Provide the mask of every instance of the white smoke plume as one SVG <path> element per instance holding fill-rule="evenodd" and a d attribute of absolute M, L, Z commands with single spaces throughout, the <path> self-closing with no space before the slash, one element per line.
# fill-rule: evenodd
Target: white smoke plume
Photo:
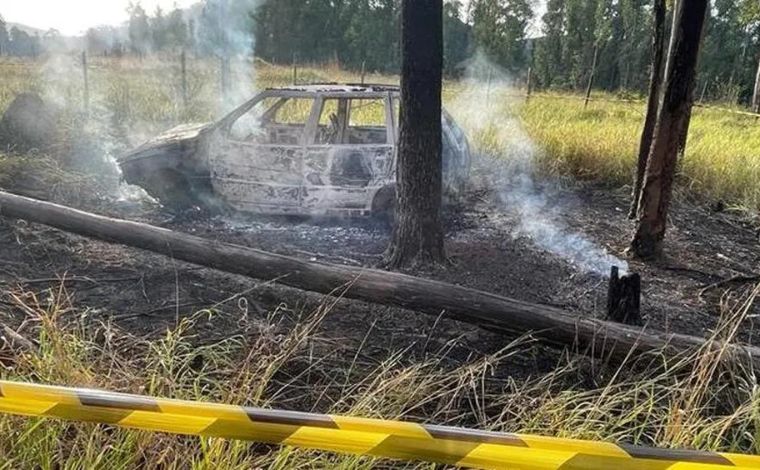
<path fill-rule="evenodd" d="M 256 82 L 254 53 L 255 49 L 254 19 L 257 9 L 264 4 L 267 0 L 206 0 L 202 15 L 196 20 L 197 26 L 194 32 L 196 44 L 205 52 L 219 59 L 220 73 L 220 85 L 224 90 L 221 102 L 220 112 L 225 112 L 235 108 L 254 95 L 256 90 Z"/>
<path fill-rule="evenodd" d="M 486 59 L 484 55 L 477 53 L 471 61 L 461 88 L 448 106 L 453 115 L 467 130 L 476 150 L 476 156 L 485 167 L 482 183 L 486 184 L 497 196 L 505 211 L 514 211 L 519 223 L 514 228 L 512 235 L 529 237 L 538 247 L 559 256 L 585 273 L 592 273 L 605 277 L 609 277 L 611 265 L 618 266 L 623 273 L 628 271 L 627 263 L 609 253 L 582 233 L 571 230 L 563 220 L 563 207 L 557 203 L 556 191 L 552 190 L 550 183 L 541 183 L 536 179 L 537 161 L 540 150 L 525 131 L 516 113 L 524 99 L 514 87 L 513 81 L 508 75 Z"/>

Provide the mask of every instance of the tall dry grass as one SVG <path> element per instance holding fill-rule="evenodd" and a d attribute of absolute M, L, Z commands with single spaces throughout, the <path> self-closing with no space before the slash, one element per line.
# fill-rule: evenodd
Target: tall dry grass
<path fill-rule="evenodd" d="M 181 72 L 178 57 L 168 56 L 139 60 L 134 58 L 114 59 L 96 58 L 90 61 L 91 132 L 110 143 L 108 150 L 117 153 L 177 123 L 207 121 L 219 116 L 234 103 L 242 102 L 255 89 L 292 84 L 292 67 L 272 65 L 258 59 L 254 67 L 250 64 L 237 64 L 236 88 L 226 105 L 220 105 L 221 97 L 218 64 L 212 61 L 191 58 L 188 62 L 188 102 L 183 102 Z M 586 110 L 578 96 L 554 93 L 538 93 L 526 104 L 515 96 L 523 91 L 515 89 L 495 89 L 489 101 L 506 117 L 516 116 L 540 151 L 540 164 L 544 171 L 618 184 L 629 184 L 646 107 L 643 101 L 616 102 L 613 95 L 597 94 Z M 760 130 L 756 118 L 715 109 L 695 108 L 686 154 L 680 169 L 680 186 L 731 205 L 752 210 L 760 209 Z M 83 108 L 83 79 L 78 56 L 65 56 L 34 63 L 7 59 L 0 61 L 0 111 L 21 91 L 34 91 L 45 95 L 64 110 L 70 121 L 79 122 Z M 297 71 L 299 82 L 358 82 L 360 77 L 333 64 L 319 67 L 300 66 Z M 494 133 L 469 128 L 465 127 L 478 150 L 487 150 L 500 142 L 493 142 Z M 445 84 L 445 101 L 451 104 L 462 89 L 460 82 L 450 81 Z M 394 83 L 397 77 L 368 74 L 366 82 Z M 497 128 L 501 123 L 497 115 L 492 124 Z"/>
<path fill-rule="evenodd" d="M 10 296 L 14 310 L 25 318 L 17 331 L 34 345 L 6 342 L 0 352 L 4 379 L 90 387 L 175 398 L 305 410 L 456 425 L 465 424 L 485 429 L 662 446 L 757 453 L 760 449 L 760 397 L 754 371 L 741 361 L 728 360 L 726 350 L 685 351 L 681 358 L 669 362 L 655 354 L 617 368 L 603 367 L 591 373 L 586 359 L 565 359 L 552 374 L 519 380 L 503 375 L 513 355 L 532 347 L 526 338 L 517 339 L 496 354 L 475 359 L 459 366 L 445 366 L 444 357 L 433 355 L 427 361 L 408 364 L 401 349 L 375 362 L 365 359 L 361 350 L 346 351 L 318 333 L 321 320 L 330 313 L 334 300 L 326 300 L 321 307 L 293 322 L 280 310 L 261 318 L 240 317 L 240 331 L 228 338 L 213 341 L 201 335 L 204 323 L 223 313 L 224 308 L 198 311 L 154 338 L 137 338 L 108 322 L 90 319 L 87 312 L 72 305 L 64 287 L 38 293 L 17 289 Z M 235 468 L 375 468 L 381 461 L 362 457 L 337 455 L 224 440 L 163 435 L 98 425 L 2 416 L 0 420 L 0 460 L 3 468 Z M 732 341 L 760 291 L 760 286 L 726 308 L 715 338 Z M 416 468 L 433 468 L 427 464 L 409 465 Z"/>

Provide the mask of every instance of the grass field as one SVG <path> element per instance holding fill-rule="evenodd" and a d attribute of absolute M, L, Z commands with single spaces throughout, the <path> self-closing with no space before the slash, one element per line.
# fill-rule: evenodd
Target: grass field
<path fill-rule="evenodd" d="M 433 354 L 427 362 L 407 364 L 401 350 L 380 363 L 363 363 L 361 351 L 353 351 L 352 363 L 311 356 L 314 348 L 333 349 L 316 331 L 330 304 L 315 312 L 304 312 L 300 324 L 281 335 L 282 312 L 272 312 L 262 325 L 243 324 L 235 336 L 200 348 L 194 346 L 203 322 L 221 313 L 215 310 L 199 312 L 157 338 L 137 338 L 109 323 L 93 320 L 85 306 L 71 305 L 65 289 L 36 293 L 11 289 L 12 308 L 25 312 L 28 326 L 22 333 L 37 344 L 31 349 L 6 346 L 0 349 L 3 378 L 55 384 L 98 387 L 127 392 L 259 406 L 299 407 L 303 412 L 316 402 L 318 411 L 472 426 L 487 429 L 617 441 L 649 445 L 760 453 L 760 394 L 753 371 L 723 362 L 724 351 L 687 351 L 681 360 L 663 364 L 660 357 L 651 358 L 658 367 L 642 364 L 590 373 L 588 359 L 565 359 L 553 374 L 524 380 L 495 381 L 490 374 L 495 367 L 508 367 L 511 355 L 528 347 L 528 340 L 518 340 L 494 356 L 476 358 L 457 368 L 446 367 L 444 358 Z M 626 185 L 632 168 L 643 114 L 643 103 L 594 101 L 586 111 L 574 96 L 536 93 L 526 105 L 517 90 L 504 86 L 451 82 L 445 86 L 445 101 L 481 152 L 512 158 L 523 158 L 548 173 Z M 91 110 L 89 120 L 82 119 L 82 74 L 74 57 L 42 63 L 0 62 L 0 110 L 4 109 L 18 91 L 37 91 L 60 106 L 68 140 L 83 133 L 100 142 L 98 149 L 114 153 L 176 123 L 208 120 L 222 112 L 214 63 L 190 61 L 188 104 L 183 105 L 178 63 L 173 60 L 93 60 L 90 69 Z M 241 468 L 375 468 L 376 460 L 210 439 L 186 438 L 88 425 L 0 416 L 0 468 Z M 681 182 L 683 188 L 745 208 L 760 209 L 760 134 L 755 119 L 714 110 L 696 109 Z M 64 188 L 100 183 L 91 173 L 107 170 L 79 162 L 85 176 L 71 176 L 57 168 L 35 160 L 39 174 L 55 175 L 55 185 Z M 737 332 L 758 291 L 725 309 L 718 337 L 730 340 Z M 259 63 L 255 80 L 260 87 L 289 83 L 293 70 Z M 300 69 L 299 76 L 308 81 L 358 81 L 358 77 L 333 67 Z M 15 157 L 0 155 L 0 186 L 31 171 Z M 283 376 L 282 370 L 297 370 L 317 380 L 286 394 L 285 386 L 304 377 Z M 367 81 L 393 81 L 393 77 L 369 76 Z M 77 147 L 68 145 L 64 149 L 73 158 Z M 435 468 L 423 463 L 408 468 Z"/>
<path fill-rule="evenodd" d="M 532 157 L 542 171 L 622 185 L 629 184 L 644 115 L 644 101 L 616 101 L 613 95 L 595 94 L 595 99 L 586 110 L 578 96 L 537 92 L 527 104 L 519 95 L 523 91 L 504 85 L 490 85 L 484 80 L 475 85 L 448 81 L 445 86 L 445 102 L 457 119 L 462 123 L 476 149 L 508 156 L 516 138 L 529 137 L 535 153 Z M 95 132 L 104 136 L 129 135 L 131 143 L 120 141 L 118 147 L 129 145 L 177 123 L 209 120 L 251 95 L 254 78 L 257 88 L 292 83 L 293 69 L 257 62 L 255 74 L 248 65 L 237 75 L 226 106 L 220 105 L 220 89 L 216 63 L 189 60 L 187 107 L 183 104 L 180 67 L 175 57 L 162 60 L 92 60 L 89 71 Z M 756 118 L 715 109 L 695 108 L 686 154 L 681 166 L 679 187 L 735 207 L 755 210 L 760 208 L 760 129 Z M 82 72 L 74 56 L 41 63 L 0 62 L 0 111 L 19 91 L 34 90 L 47 96 L 66 110 L 82 110 Z M 359 76 L 332 67 L 302 67 L 298 72 L 299 81 L 359 81 Z M 366 81 L 392 83 L 395 77 L 369 75 Z"/>

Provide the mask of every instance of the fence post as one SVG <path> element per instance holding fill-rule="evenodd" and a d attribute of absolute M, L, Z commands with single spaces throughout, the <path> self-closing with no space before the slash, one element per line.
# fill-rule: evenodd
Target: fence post
<path fill-rule="evenodd" d="M 589 102 L 594 79 L 598 56 L 598 44 L 595 44 L 594 48 L 594 52 L 591 70 L 586 91 L 585 99 L 584 104 L 584 111 L 587 107 Z"/>
<path fill-rule="evenodd" d="M 83 90 L 84 110 L 85 116 L 89 116 L 89 103 L 90 99 L 89 86 L 88 67 L 87 60 L 87 54 L 84 50 L 81 55 L 81 62 L 83 73 Z"/>
<path fill-rule="evenodd" d="M 186 52 L 184 48 L 181 53 L 181 58 L 180 56 L 181 64 L 181 77 L 182 83 L 181 81 L 183 104 L 186 109 L 188 106 L 188 94 L 187 79 L 186 56 Z"/>
<path fill-rule="evenodd" d="M 229 69 L 230 67 L 229 58 L 224 55 L 220 57 L 220 84 L 222 97 L 222 101 L 225 103 L 228 97 L 229 85 Z"/>
<path fill-rule="evenodd" d="M 292 61 L 293 69 L 293 78 L 292 76 L 293 85 L 297 85 L 298 80 L 298 76 L 297 61 L 296 62 L 297 57 L 295 53 L 294 52 Z"/>
<path fill-rule="evenodd" d="M 364 85 L 365 83 L 366 64 L 366 61 L 362 61 L 361 70 L 361 84 Z"/>
<path fill-rule="evenodd" d="M 489 63 L 488 68 L 487 82 L 486 93 L 486 106 L 490 106 L 490 102 L 491 102 L 490 98 L 491 92 L 492 78 L 493 70 L 491 65 Z"/>
<path fill-rule="evenodd" d="M 529 101 L 532 89 L 532 67 L 529 67 L 528 70 L 527 80 L 526 89 L 527 87 L 526 94 L 526 103 Z"/>

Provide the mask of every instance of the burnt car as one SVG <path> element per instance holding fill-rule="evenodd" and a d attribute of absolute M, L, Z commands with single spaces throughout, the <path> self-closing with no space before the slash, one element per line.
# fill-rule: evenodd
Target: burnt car
<path fill-rule="evenodd" d="M 390 86 L 318 84 L 265 90 L 218 121 L 206 124 L 179 126 L 159 136 L 120 158 L 119 163 L 127 183 L 140 186 L 165 205 L 180 208 L 200 206 L 266 214 L 325 215 L 358 215 L 387 214 L 395 200 L 395 173 L 398 133 L 399 88 Z M 447 193 L 454 193 L 461 189 L 468 177 L 470 168 L 470 152 L 466 136 L 445 110 L 442 114 L 444 186 Z"/>

